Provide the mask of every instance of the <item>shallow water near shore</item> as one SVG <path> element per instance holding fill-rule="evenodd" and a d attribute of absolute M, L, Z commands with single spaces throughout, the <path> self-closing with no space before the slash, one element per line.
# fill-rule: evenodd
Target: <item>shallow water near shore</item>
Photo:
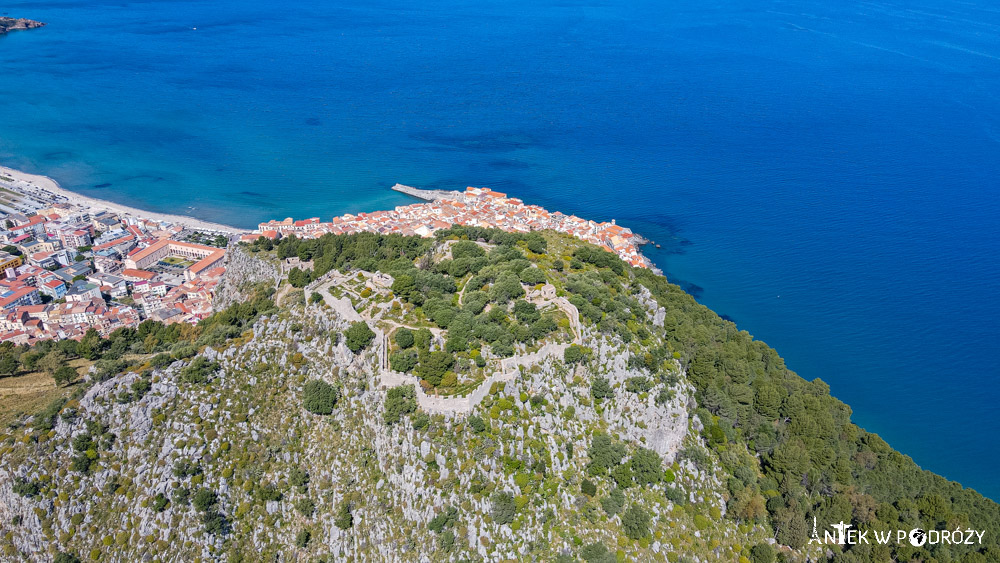
<path fill-rule="evenodd" d="M 645 250 L 672 280 L 777 349 L 803 378 L 821 377 L 854 411 L 854 419 L 924 466 L 1000 500 L 1000 434 L 982 431 L 1000 423 L 1000 369 L 991 356 L 1000 264 L 1000 158 L 1000 15 L 991 3 L 926 0 L 908 3 L 799 0 L 713 3 L 612 2 L 582 6 L 572 2 L 448 2 L 416 8 L 397 0 L 328 3 L 202 2 L 180 1 L 121 3 L 83 0 L 43 2 L 13 1 L 3 8 L 11 15 L 46 21 L 47 27 L 0 37 L 0 164 L 52 176 L 68 189 L 133 206 L 243 226 L 276 217 L 323 217 L 414 202 L 387 189 L 396 182 L 429 188 L 490 187 L 554 209 L 604 221 L 615 218 L 663 246 Z"/>

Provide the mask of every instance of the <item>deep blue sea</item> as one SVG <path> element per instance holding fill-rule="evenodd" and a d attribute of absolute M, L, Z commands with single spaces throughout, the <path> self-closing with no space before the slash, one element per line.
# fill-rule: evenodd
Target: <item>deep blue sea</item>
<path fill-rule="evenodd" d="M 653 260 L 701 301 L 778 349 L 793 369 L 808 379 L 820 377 L 854 410 L 854 419 L 926 467 L 1000 500 L 1000 365 L 996 323 L 1000 315 L 1000 8 L 990 0 L 741 0 L 700 2 L 535 0 L 408 2 L 389 0 L 335 2 L 8 0 L 0 12 L 49 22 L 46 28 L 0 37 L 0 163 L 53 176 L 69 189 L 141 207 L 247 226 L 268 218 L 330 216 L 412 202 L 387 188 L 396 182 L 425 187 L 489 186 L 540 205 L 597 219 L 615 218 L 663 245 L 648 252 Z"/>

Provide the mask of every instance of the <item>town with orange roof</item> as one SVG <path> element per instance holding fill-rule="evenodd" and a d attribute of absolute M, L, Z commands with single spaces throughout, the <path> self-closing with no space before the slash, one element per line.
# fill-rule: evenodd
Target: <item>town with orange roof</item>
<path fill-rule="evenodd" d="M 22 345 L 48 339 L 80 339 L 92 328 L 104 336 L 120 328 L 137 326 L 144 320 L 195 323 L 211 314 L 214 290 L 225 271 L 223 263 L 230 234 L 92 208 L 36 192 L 23 194 L 0 208 L 0 332 L 0 340 Z"/>
<path fill-rule="evenodd" d="M 392 189 L 411 195 L 433 201 L 397 207 L 392 210 L 343 215 L 326 222 L 313 218 L 298 221 L 288 218 L 281 221 L 274 220 L 259 224 L 257 230 L 241 237 L 242 241 L 251 242 L 262 236 L 273 240 L 285 236 L 293 235 L 300 238 L 316 238 L 329 233 L 340 234 L 363 232 L 392 233 L 430 237 L 435 231 L 448 228 L 455 224 L 499 229 L 511 232 L 527 232 L 537 230 L 553 230 L 605 248 L 635 267 L 652 268 L 652 263 L 640 252 L 639 247 L 646 240 L 614 222 L 597 222 L 558 212 L 551 212 L 537 205 L 527 205 L 520 199 L 485 188 L 468 187 L 464 192 L 450 192 L 434 190 L 424 190 L 398 185 Z"/>

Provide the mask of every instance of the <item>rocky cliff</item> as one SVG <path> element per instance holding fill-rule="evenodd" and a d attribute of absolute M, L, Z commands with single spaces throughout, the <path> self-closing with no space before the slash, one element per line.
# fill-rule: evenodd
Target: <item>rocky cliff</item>
<path fill-rule="evenodd" d="M 269 261 L 258 255 L 250 255 L 243 246 L 234 244 L 228 248 L 225 261 L 226 273 L 216 290 L 212 306 L 216 310 L 221 310 L 235 303 L 245 300 L 251 289 L 262 284 L 271 287 L 276 287 L 281 276 L 276 261 Z"/>

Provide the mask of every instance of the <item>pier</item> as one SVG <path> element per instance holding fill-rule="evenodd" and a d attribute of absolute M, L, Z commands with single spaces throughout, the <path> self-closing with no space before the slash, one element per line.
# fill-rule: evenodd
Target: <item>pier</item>
<path fill-rule="evenodd" d="M 391 189 L 394 191 L 400 192 L 415 198 L 427 201 L 435 201 L 441 199 L 464 200 L 463 193 L 458 191 L 427 189 L 422 189 L 397 183 Z"/>

